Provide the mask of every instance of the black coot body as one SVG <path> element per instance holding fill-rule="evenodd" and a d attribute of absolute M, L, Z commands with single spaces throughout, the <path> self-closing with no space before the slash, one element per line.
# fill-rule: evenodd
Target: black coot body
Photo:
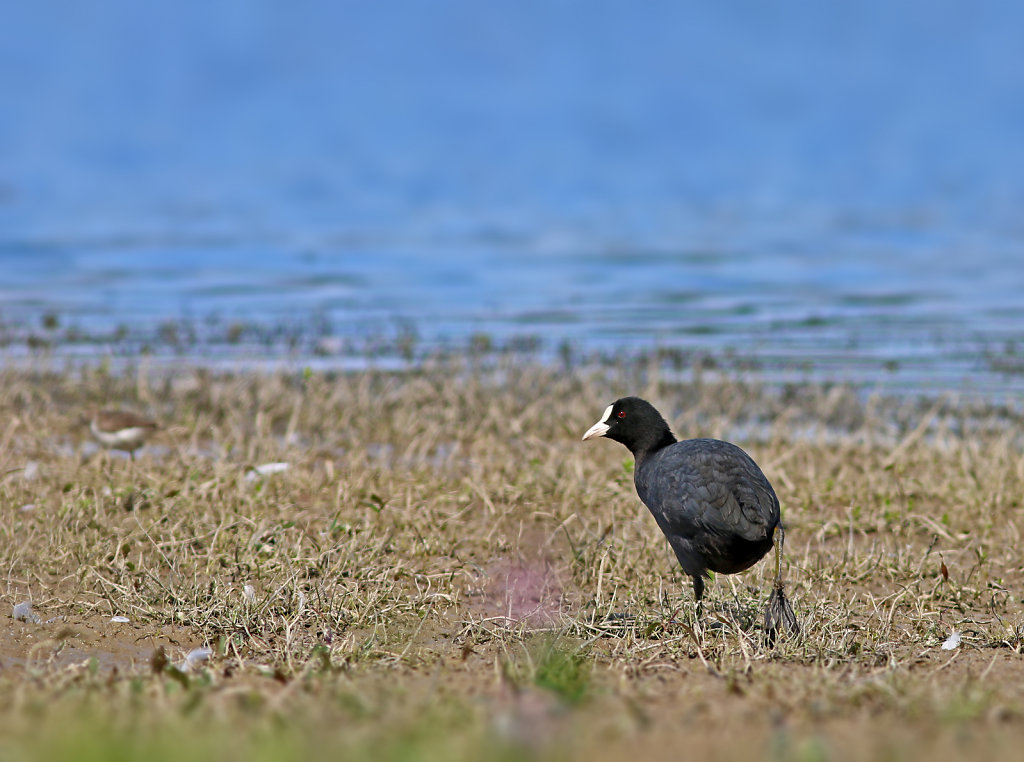
<path fill-rule="evenodd" d="M 797 624 L 781 589 L 781 552 L 784 535 L 779 502 L 773 488 L 754 460 L 735 444 L 713 439 L 676 440 L 663 416 L 648 402 L 638 397 L 624 397 L 608 407 L 599 422 L 585 433 L 583 440 L 602 435 L 623 443 L 635 456 L 634 482 L 639 496 L 651 512 L 669 542 L 684 572 L 692 577 L 696 600 L 700 604 L 708 571 L 729 574 L 747 570 L 776 546 L 777 575 L 775 589 L 766 614 L 766 628 L 773 633 L 781 622 L 795 632 Z"/>

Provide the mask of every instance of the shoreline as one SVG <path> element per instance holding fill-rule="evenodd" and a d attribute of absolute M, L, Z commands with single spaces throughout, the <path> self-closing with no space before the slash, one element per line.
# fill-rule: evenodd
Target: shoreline
<path fill-rule="evenodd" d="M 58 314 L 47 312 L 34 325 L 0 320 L 0 366 L 70 372 L 79 367 L 104 365 L 116 372 L 128 372 L 137 364 L 172 372 L 179 366 L 202 366 L 216 372 L 269 372 L 308 367 L 318 372 L 375 370 L 412 371 L 422 366 L 466 360 L 488 364 L 512 357 L 519 363 L 547 365 L 573 371 L 586 367 L 623 363 L 653 366 L 666 378 L 685 383 L 700 377 L 747 377 L 773 384 L 846 384 L 870 393 L 934 398 L 946 394 L 1011 404 L 1018 395 L 1024 397 L 1024 336 L 1004 331 L 985 336 L 900 335 L 895 325 L 889 340 L 832 337 L 824 323 L 824 335 L 804 334 L 794 326 L 743 334 L 654 335 L 646 337 L 561 334 L 557 328 L 505 325 L 495 331 L 462 328 L 448 335 L 427 335 L 414 321 L 399 318 L 360 325 L 337 325 L 315 312 L 286 322 L 266 323 L 217 317 L 168 319 L 147 327 L 122 324 L 105 330 L 85 331 Z"/>
<path fill-rule="evenodd" d="M 1024 368 L 1004 360 L 997 364 L 979 357 L 953 367 L 934 367 L 927 364 L 907 362 L 900 365 L 881 363 L 864 364 L 860 359 L 836 356 L 795 359 L 724 350 L 662 346 L 641 349 L 581 350 L 565 343 L 548 349 L 526 336 L 501 345 L 477 336 L 463 343 L 454 343 L 414 352 L 403 352 L 394 344 L 338 347 L 336 352 L 307 352 L 275 346 L 213 346 L 194 352 L 165 347 L 157 351 L 128 345 L 94 344 L 28 348 L 0 347 L 0 368 L 27 373 L 75 373 L 99 367 L 115 375 L 136 373 L 141 367 L 154 376 L 171 375 L 190 369 L 229 374 L 268 374 L 298 372 L 335 373 L 385 372 L 414 374 L 438 366 L 468 364 L 483 367 L 512 363 L 557 368 L 569 373 L 635 366 L 656 374 L 667 383 L 682 384 L 740 379 L 769 386 L 843 386 L 855 389 L 861 398 L 877 395 L 905 398 L 935 399 L 944 396 L 1011 407 L 1024 398 Z M 978 363 L 989 363 L 988 369 L 977 370 Z"/>

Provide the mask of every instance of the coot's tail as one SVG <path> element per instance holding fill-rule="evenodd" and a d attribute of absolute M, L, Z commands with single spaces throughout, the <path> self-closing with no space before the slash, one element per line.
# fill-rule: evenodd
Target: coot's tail
<path fill-rule="evenodd" d="M 776 576 L 772 592 L 765 610 L 764 619 L 764 629 L 769 643 L 774 644 L 781 629 L 792 636 L 800 633 L 800 627 L 792 607 L 785 595 L 782 577 L 782 557 L 785 535 L 784 528 L 780 522 L 776 530 L 774 539 L 776 567 Z"/>

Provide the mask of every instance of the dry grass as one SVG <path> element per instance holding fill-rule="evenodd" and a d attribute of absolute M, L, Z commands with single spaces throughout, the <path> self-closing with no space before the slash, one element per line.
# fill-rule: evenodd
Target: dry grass
<path fill-rule="evenodd" d="M 19 759 L 52 756 L 70 747 L 109 754 L 259 758 L 348 756 L 375 758 L 614 758 L 625 752 L 675 759 L 682 745 L 710 760 L 746 754 L 806 759 L 948 758 L 1006 751 L 1024 740 L 1021 508 L 1024 480 L 1019 409 L 967 401 L 876 398 L 839 386 L 769 387 L 738 377 L 668 382 L 651 366 L 562 371 L 508 360 L 476 365 L 447 362 L 404 373 L 219 375 L 193 367 L 162 375 L 139 370 L 113 377 L 96 368 L 59 374 L 7 371 L 0 374 L 0 562 L 5 610 L 30 599 L 40 623 L 6 620 L 0 656 L 4 728 Z M 628 453 L 614 442 L 578 442 L 606 404 L 625 392 L 646 395 L 666 413 L 680 436 L 723 436 L 747 447 L 777 487 L 787 524 L 788 588 L 804 630 L 801 637 L 768 649 L 755 623 L 769 591 L 769 563 L 738 577 L 718 577 L 708 589 L 713 628 L 694 623 L 689 586 L 632 486 Z M 120 405 L 159 418 L 167 428 L 135 462 L 89 449 L 79 416 L 94 405 Z M 197 645 L 214 649 L 212 661 L 183 672 L 172 665 Z M 246 477 L 251 466 L 286 461 L 289 469 L 260 478 Z M 152 669 L 151 654 L 160 645 L 173 664 Z M 963 634 L 959 649 L 939 648 L 953 629 Z M 39 736 L 39 728 L 57 723 L 67 732 Z"/>

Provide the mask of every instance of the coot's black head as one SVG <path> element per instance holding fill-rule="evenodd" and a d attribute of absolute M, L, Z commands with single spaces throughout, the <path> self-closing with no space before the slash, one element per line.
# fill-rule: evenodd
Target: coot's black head
<path fill-rule="evenodd" d="M 633 454 L 653 452 L 676 441 L 666 421 L 650 403 L 638 397 L 623 397 L 607 407 L 600 420 L 583 435 L 583 441 L 601 435 L 624 444 Z"/>

